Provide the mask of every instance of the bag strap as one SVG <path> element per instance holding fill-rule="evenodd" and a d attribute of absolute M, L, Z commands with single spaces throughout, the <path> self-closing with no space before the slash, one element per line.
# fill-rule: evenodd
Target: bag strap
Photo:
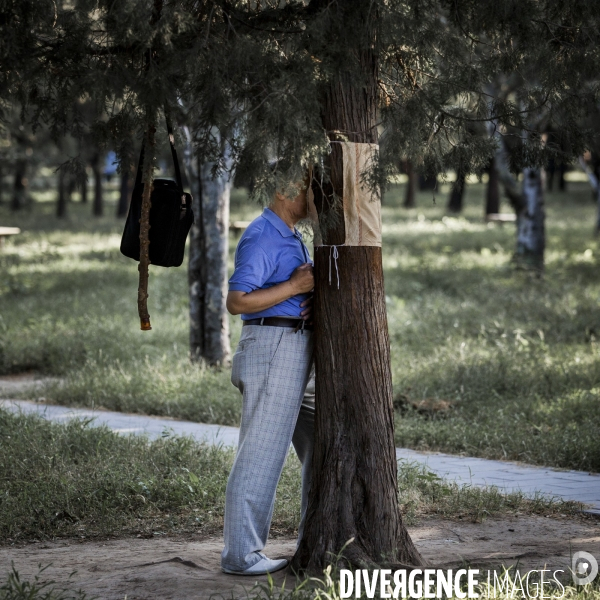
<path fill-rule="evenodd" d="M 168 112 L 165 107 L 165 117 L 169 141 L 174 166 L 176 182 L 179 188 L 183 193 L 183 186 L 180 167 L 174 141 L 174 136 L 172 124 Z M 142 184 L 142 177 L 145 148 L 145 136 L 144 136 L 141 148 L 136 177 L 135 185 L 137 186 Z"/>

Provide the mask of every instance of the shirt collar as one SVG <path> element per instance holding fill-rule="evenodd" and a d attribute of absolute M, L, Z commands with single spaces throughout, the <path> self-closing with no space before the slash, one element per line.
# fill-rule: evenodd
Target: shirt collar
<path fill-rule="evenodd" d="M 264 218 L 272 224 L 283 237 L 288 237 L 293 236 L 296 234 L 300 235 L 297 229 L 295 227 L 293 233 L 285 222 L 281 219 L 278 215 L 268 208 L 264 208 L 262 215 L 263 219 Z"/>

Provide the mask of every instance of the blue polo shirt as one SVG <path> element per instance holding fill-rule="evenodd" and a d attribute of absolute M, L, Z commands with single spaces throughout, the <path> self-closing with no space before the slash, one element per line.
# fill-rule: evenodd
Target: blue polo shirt
<path fill-rule="evenodd" d="M 282 219 L 266 207 L 262 214 L 251 223 L 242 236 L 235 252 L 235 270 L 229 281 L 229 290 L 249 293 L 257 289 L 265 289 L 288 280 L 295 269 L 305 263 L 312 263 L 308 250 L 303 242 L 301 233 L 296 229 L 292 232 Z M 242 314 L 242 320 L 266 317 L 284 317 L 299 318 L 302 310 L 300 303 L 310 297 L 309 292 L 292 297 L 268 309 L 253 314 Z"/>

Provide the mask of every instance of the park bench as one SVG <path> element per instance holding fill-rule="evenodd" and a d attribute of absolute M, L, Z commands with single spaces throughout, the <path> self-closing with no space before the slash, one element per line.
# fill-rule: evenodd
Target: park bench
<path fill-rule="evenodd" d="M 234 221 L 229 224 L 229 230 L 233 232 L 236 237 L 242 234 L 245 229 L 250 225 L 250 221 Z"/>
<path fill-rule="evenodd" d="M 516 221 L 516 215 L 513 213 L 494 213 L 486 215 L 486 222 L 503 224 L 504 223 L 512 223 Z"/>
<path fill-rule="evenodd" d="M 0 227 L 0 248 L 2 248 L 3 247 L 5 238 L 10 237 L 8 236 L 16 235 L 20 233 L 20 229 L 16 227 Z"/>

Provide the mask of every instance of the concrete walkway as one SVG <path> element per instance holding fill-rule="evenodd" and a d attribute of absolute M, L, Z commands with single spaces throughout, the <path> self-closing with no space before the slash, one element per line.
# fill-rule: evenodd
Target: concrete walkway
<path fill-rule="evenodd" d="M 426 465 L 429 470 L 444 479 L 466 485 L 493 486 L 506 493 L 521 491 L 528 496 L 541 495 L 581 502 L 588 506 L 584 512 L 600 517 L 600 475 L 578 471 L 565 471 L 510 462 L 435 453 L 425 453 L 399 447 L 396 452 L 399 459 Z M 167 434 L 190 436 L 199 441 L 228 446 L 237 446 L 239 429 L 232 427 L 206 424 L 100 410 L 81 409 L 50 405 L 29 401 L 0 399 L 0 406 L 12 411 L 37 414 L 51 420 L 63 422 L 73 418 L 92 418 L 95 425 L 106 425 L 115 432 L 122 434 L 145 434 L 153 440 Z"/>

